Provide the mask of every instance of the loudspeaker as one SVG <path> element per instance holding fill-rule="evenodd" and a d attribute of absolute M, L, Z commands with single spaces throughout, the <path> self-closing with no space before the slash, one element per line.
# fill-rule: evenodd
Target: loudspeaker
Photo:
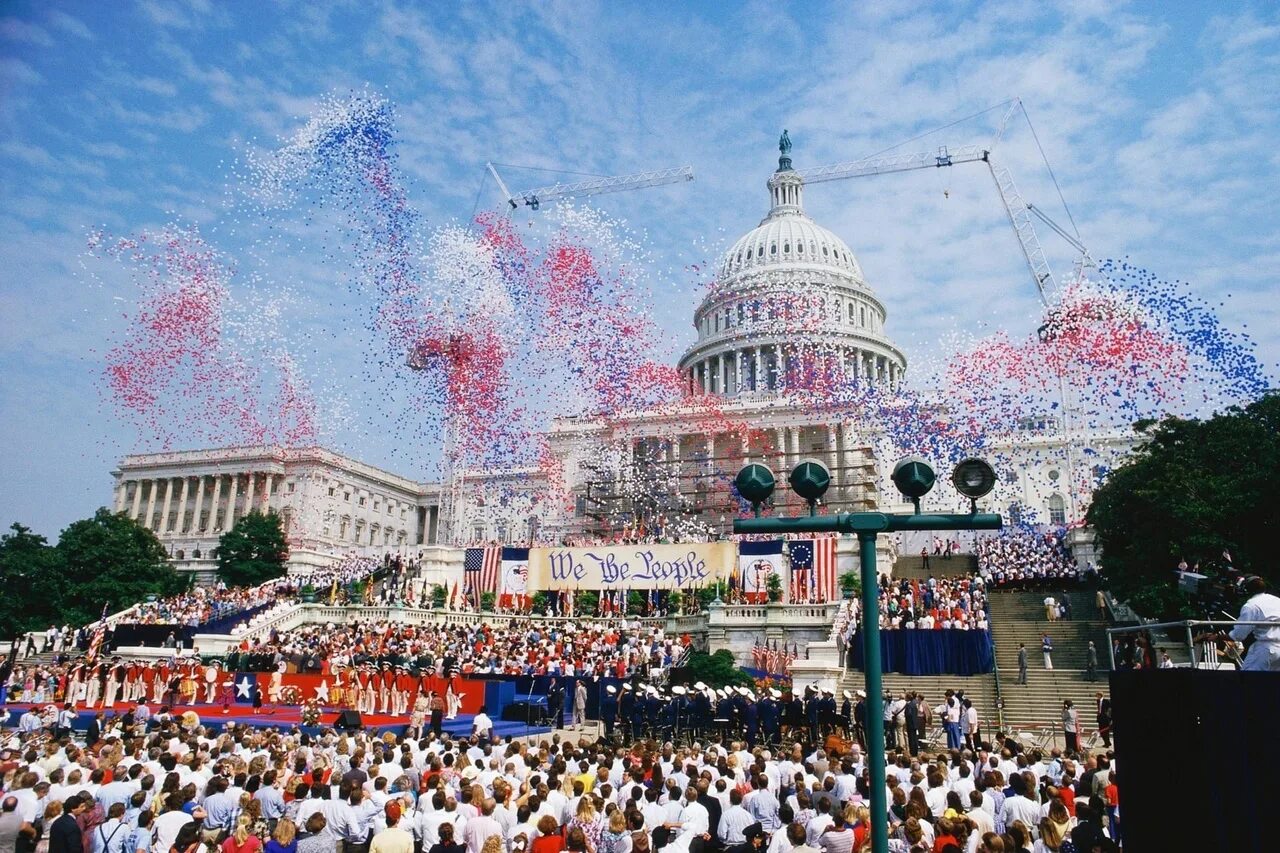
<path fill-rule="evenodd" d="M 1181 668 L 1113 672 L 1110 677 L 1121 807 L 1121 835 L 1126 850 L 1186 850 L 1186 824 L 1171 818 L 1171 779 L 1184 779 L 1200 812 L 1214 817 L 1215 828 L 1197 840 L 1196 849 L 1208 853 L 1268 849 L 1268 826 L 1273 803 L 1264 793 L 1274 784 L 1274 768 L 1280 764 L 1280 738 L 1275 737 L 1275 709 L 1280 706 L 1280 677 L 1273 673 Z"/>
<path fill-rule="evenodd" d="M 340 712 L 334 724 L 334 728 L 340 730 L 358 730 L 363 728 L 362 718 L 359 712 L 354 710 L 345 710 Z"/>

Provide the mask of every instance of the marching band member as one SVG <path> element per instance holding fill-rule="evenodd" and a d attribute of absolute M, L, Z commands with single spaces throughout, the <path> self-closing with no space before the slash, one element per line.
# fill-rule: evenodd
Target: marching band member
<path fill-rule="evenodd" d="M 205 703 L 211 705 L 215 703 L 217 691 L 221 679 L 220 672 L 220 664 L 215 660 L 210 663 L 205 669 L 203 674 L 205 686 Z"/>

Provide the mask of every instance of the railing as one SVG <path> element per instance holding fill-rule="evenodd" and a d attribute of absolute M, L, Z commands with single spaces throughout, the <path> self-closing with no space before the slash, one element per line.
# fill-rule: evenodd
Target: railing
<path fill-rule="evenodd" d="M 1276 622 L 1259 621 L 1202 620 L 1185 620 L 1170 622 L 1141 624 L 1107 629 L 1111 670 L 1116 670 L 1115 649 L 1115 638 L 1122 635 L 1168 630 L 1170 637 L 1180 634 L 1184 635 L 1189 664 L 1174 664 L 1174 668 L 1222 669 L 1243 662 L 1244 654 L 1235 643 L 1229 640 L 1226 653 L 1219 653 L 1215 639 L 1203 639 L 1204 635 L 1220 635 L 1238 626 L 1277 628 Z M 1220 661 L 1224 656 L 1232 662 L 1226 665 Z M 1197 661 L 1197 645 L 1201 653 Z"/>

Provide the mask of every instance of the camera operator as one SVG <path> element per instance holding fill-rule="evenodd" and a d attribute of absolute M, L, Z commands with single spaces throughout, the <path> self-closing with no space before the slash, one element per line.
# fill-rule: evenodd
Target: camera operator
<path fill-rule="evenodd" d="M 1241 622 L 1267 622 L 1269 625 L 1237 625 L 1229 634 L 1233 640 L 1246 643 L 1246 651 L 1242 669 L 1246 671 L 1280 671 L 1280 598 L 1265 591 L 1266 583 L 1261 577 L 1251 576 L 1244 579 L 1243 588 L 1250 597 L 1241 608 L 1239 618 Z"/>

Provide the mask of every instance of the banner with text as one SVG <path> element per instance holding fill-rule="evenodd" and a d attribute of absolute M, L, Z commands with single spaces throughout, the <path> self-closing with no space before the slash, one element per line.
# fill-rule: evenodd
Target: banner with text
<path fill-rule="evenodd" d="M 571 548 L 535 548 L 530 551 L 528 569 L 528 588 L 540 590 L 579 589 L 672 589 L 691 590 L 727 579 L 736 560 L 736 546 L 732 541 L 689 544 L 661 544 Z"/>

